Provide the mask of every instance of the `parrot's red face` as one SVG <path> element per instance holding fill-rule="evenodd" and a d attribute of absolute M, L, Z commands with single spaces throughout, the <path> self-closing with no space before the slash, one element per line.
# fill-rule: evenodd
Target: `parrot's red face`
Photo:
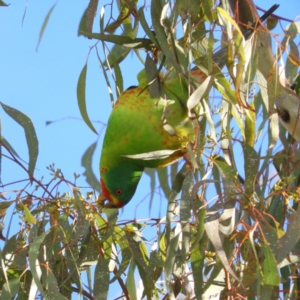
<path fill-rule="evenodd" d="M 101 177 L 100 181 L 101 185 L 101 193 L 99 196 L 98 200 L 103 203 L 107 200 L 110 202 L 105 203 L 104 206 L 108 208 L 120 208 L 124 206 L 126 204 L 124 204 L 110 193 L 105 184 L 104 180 Z M 121 192 L 120 190 L 119 193 Z"/>

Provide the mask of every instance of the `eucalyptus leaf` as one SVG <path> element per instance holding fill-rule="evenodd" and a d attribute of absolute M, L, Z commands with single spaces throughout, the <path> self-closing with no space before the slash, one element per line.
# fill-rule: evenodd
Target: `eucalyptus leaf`
<path fill-rule="evenodd" d="M 39 146 L 37 137 L 35 129 L 33 124 L 30 118 L 23 113 L 18 110 L 6 105 L 3 103 L 1 103 L 2 107 L 6 113 L 20 125 L 23 127 L 25 134 L 29 155 L 29 162 L 28 171 L 31 177 L 32 176 L 33 176 L 39 151 Z"/>

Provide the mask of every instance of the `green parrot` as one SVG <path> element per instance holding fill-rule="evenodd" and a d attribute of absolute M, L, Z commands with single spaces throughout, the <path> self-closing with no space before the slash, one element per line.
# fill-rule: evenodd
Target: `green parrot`
<path fill-rule="evenodd" d="M 183 77 L 170 74 L 160 74 L 159 80 L 166 97 L 151 97 L 144 70 L 138 75 L 139 85 L 131 87 L 122 93 L 116 103 L 110 115 L 103 144 L 100 162 L 101 187 L 102 191 L 99 197 L 99 202 L 110 201 L 104 206 L 120 208 L 127 204 L 133 196 L 139 181 L 145 168 L 157 168 L 167 166 L 184 156 L 187 150 L 186 146 L 189 141 L 193 142 L 195 138 L 194 129 L 186 107 L 186 102 L 189 97 L 188 87 Z M 197 85 L 205 80 L 206 76 L 199 70 L 195 70 L 190 74 Z M 143 157 L 139 158 L 140 153 Z"/>
<path fill-rule="evenodd" d="M 98 199 L 100 203 L 108 202 L 103 205 L 107 207 L 121 208 L 129 202 L 133 196 L 143 172 L 144 168 L 159 168 L 171 164 L 184 156 L 187 151 L 187 144 L 196 140 L 192 122 L 189 118 L 186 104 L 189 97 L 189 90 L 186 80 L 183 76 L 174 73 L 160 74 L 158 80 L 162 88 L 163 94 L 153 97 L 147 82 L 144 69 L 138 76 L 139 84 L 124 91 L 115 104 L 108 121 L 100 162 L 101 192 Z M 244 32 L 244 36 L 247 40 L 256 28 L 280 6 L 276 4 L 271 7 L 260 19 Z M 219 72 L 223 67 L 226 61 L 227 46 L 213 54 L 213 60 L 216 64 Z M 190 73 L 192 86 L 198 86 L 208 77 L 196 67 Z"/>

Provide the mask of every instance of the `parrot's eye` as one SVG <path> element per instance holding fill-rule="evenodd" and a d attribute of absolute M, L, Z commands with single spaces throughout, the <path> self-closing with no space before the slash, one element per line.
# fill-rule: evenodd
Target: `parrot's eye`
<path fill-rule="evenodd" d="M 118 188 L 115 192 L 117 196 L 121 196 L 123 192 L 121 188 Z"/>

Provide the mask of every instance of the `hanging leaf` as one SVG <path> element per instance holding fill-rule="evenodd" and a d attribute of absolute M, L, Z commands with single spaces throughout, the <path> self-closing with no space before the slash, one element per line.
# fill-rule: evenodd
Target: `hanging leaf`
<path fill-rule="evenodd" d="M 86 84 L 87 64 L 86 63 L 82 70 L 79 77 L 77 87 L 77 95 L 78 105 L 81 115 L 83 119 L 87 125 L 93 132 L 97 134 L 97 132 L 90 120 L 87 112 L 86 103 L 86 96 L 85 92 Z"/>
<path fill-rule="evenodd" d="M 92 159 L 97 145 L 97 141 L 90 146 L 88 148 L 83 155 L 81 161 L 81 165 L 83 166 L 85 170 L 83 174 L 86 178 L 87 183 L 94 189 L 97 191 L 100 191 L 100 184 L 98 179 L 93 171 L 92 166 Z"/>
<path fill-rule="evenodd" d="M 36 51 L 37 51 L 43 36 L 45 30 L 53 11 L 55 7 L 57 2 L 50 8 L 50 9 L 47 14 L 43 22 L 42 26 L 40 30 L 38 42 L 36 47 Z"/>
<path fill-rule="evenodd" d="M 28 148 L 29 156 L 29 160 L 28 171 L 31 177 L 33 175 L 36 164 L 37 159 L 39 150 L 38 144 L 38 140 L 36 134 L 34 126 L 30 118 L 23 113 L 11 107 L 4 104 L 4 103 L 0 103 L 5 112 L 20 125 L 22 126 L 25 132 L 25 135 Z"/>

